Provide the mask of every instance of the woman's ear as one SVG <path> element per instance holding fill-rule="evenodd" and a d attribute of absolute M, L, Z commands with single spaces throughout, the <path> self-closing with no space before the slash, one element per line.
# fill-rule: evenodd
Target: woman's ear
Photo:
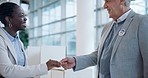
<path fill-rule="evenodd" d="M 6 26 L 7 24 L 11 29 L 12 25 L 10 19 L 7 15 L 5 18 L 6 22 Z"/>
<path fill-rule="evenodd" d="M 8 16 L 7 15 L 5 18 L 6 22 L 8 22 L 9 24 L 10 20 Z"/>

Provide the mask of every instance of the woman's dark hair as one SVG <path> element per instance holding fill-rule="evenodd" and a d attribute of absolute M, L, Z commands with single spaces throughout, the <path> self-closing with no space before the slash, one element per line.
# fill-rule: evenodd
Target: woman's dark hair
<path fill-rule="evenodd" d="M 10 2 L 6 2 L 1 4 L 0 5 L 0 20 L 4 25 L 6 23 L 5 18 L 7 16 L 12 16 L 12 12 L 13 13 L 15 8 L 20 6 L 17 5 L 17 4 Z"/>

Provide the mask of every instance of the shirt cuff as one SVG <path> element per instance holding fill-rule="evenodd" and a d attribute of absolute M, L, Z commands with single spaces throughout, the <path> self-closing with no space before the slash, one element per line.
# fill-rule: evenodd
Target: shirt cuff
<path fill-rule="evenodd" d="M 75 67 L 74 65 L 73 69 L 75 72 L 76 64 L 76 59 L 77 58 L 73 57 L 75 61 Z"/>
<path fill-rule="evenodd" d="M 40 74 L 43 75 L 48 74 L 48 69 L 46 64 L 39 64 L 41 65 L 40 68 L 41 66 L 40 71 L 41 69 Z"/>

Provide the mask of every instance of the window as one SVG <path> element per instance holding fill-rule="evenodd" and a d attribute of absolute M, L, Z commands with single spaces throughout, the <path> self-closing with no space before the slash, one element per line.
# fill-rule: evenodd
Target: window
<path fill-rule="evenodd" d="M 29 13 L 30 17 L 29 19 L 31 19 L 30 22 L 31 27 L 28 28 L 29 34 L 29 45 L 37 46 L 44 45 L 49 45 L 54 46 L 59 45 L 68 47 L 67 48 L 67 54 L 68 56 L 75 55 L 76 47 L 76 34 L 75 36 L 76 30 L 76 0 L 31 0 L 31 4 L 34 4 L 30 6 L 30 8 L 31 12 Z M 39 1 L 41 3 L 36 3 Z"/>

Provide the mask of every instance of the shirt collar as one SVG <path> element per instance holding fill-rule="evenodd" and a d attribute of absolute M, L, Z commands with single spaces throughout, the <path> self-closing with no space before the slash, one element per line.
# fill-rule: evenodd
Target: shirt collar
<path fill-rule="evenodd" d="M 113 22 L 117 23 L 121 22 L 125 20 L 129 14 L 131 10 L 132 9 L 129 10 L 122 15 L 117 19 L 118 20 Z"/>
<path fill-rule="evenodd" d="M 15 39 L 18 39 L 18 34 L 14 37 L 9 34 L 5 29 L 3 29 L 6 34 L 12 43 Z"/>

